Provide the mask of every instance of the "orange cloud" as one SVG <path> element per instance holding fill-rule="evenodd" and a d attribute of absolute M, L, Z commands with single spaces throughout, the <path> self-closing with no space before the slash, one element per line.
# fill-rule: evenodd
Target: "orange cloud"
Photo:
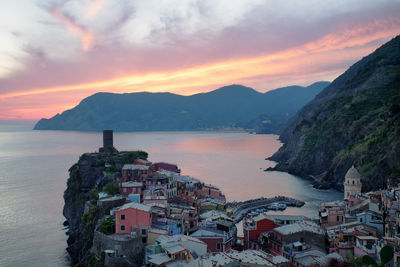
<path fill-rule="evenodd" d="M 90 47 L 91 47 L 95 44 L 95 40 L 96 40 L 95 36 L 82 26 L 78 25 L 72 18 L 64 14 L 57 9 L 58 8 L 53 7 L 49 11 L 52 16 L 58 21 L 64 25 L 71 33 L 79 37 L 82 43 L 82 50 L 84 51 L 88 51 Z"/>

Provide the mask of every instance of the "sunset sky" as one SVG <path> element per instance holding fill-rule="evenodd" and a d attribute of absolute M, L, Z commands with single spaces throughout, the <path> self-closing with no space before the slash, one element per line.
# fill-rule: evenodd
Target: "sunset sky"
<path fill-rule="evenodd" d="M 400 33 L 400 0 L 317 0 L 270 1 L 266 0 L 103 0 L 2 0 L 0 11 L 0 119 L 33 119 L 48 118 L 75 106 L 84 98 L 97 92 L 110 92 L 121 93 L 142 91 L 159 92 L 171 92 L 185 95 L 209 91 L 228 84 L 243 84 L 262 92 L 288 85 L 307 85 L 320 80 L 331 81 L 354 63 Z"/>

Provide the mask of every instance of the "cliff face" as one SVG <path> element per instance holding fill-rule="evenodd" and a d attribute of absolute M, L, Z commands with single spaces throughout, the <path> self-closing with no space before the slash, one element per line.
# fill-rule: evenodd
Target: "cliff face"
<path fill-rule="evenodd" d="M 93 235 L 90 230 L 95 230 L 91 229 L 83 233 L 84 226 L 83 217 L 86 202 L 88 199 L 87 193 L 89 189 L 94 188 L 96 184 L 96 180 L 101 176 L 104 169 L 104 164 L 95 158 L 85 154 L 81 156 L 79 161 L 70 168 L 70 176 L 67 182 L 67 188 L 64 193 L 64 198 L 65 204 L 63 210 L 63 216 L 67 219 L 69 227 L 67 234 L 68 234 L 68 241 L 67 239 L 68 246 L 67 250 L 71 257 L 71 262 L 73 265 L 79 262 L 90 248 Z M 92 212 L 92 216 L 95 216 L 94 212 Z M 96 222 L 95 218 L 92 219 Z"/>
<path fill-rule="evenodd" d="M 116 152 L 112 154 L 104 153 L 87 153 L 82 155 L 77 163 L 72 166 L 69 170 L 70 175 L 67 181 L 67 188 L 64 193 L 64 203 L 63 214 L 68 222 L 68 239 L 67 241 L 68 245 L 67 250 L 71 258 L 71 265 L 84 266 L 89 262 L 91 256 L 89 251 L 92 246 L 95 227 L 99 218 L 103 215 L 104 211 L 94 205 L 88 206 L 87 203 L 89 199 L 89 191 L 93 189 L 101 191 L 106 184 L 110 182 L 114 182 L 119 169 L 126 163 L 131 162 L 137 158 L 147 159 L 147 153 L 140 151 L 135 151 L 131 152 Z M 106 171 L 105 163 L 112 167 Z"/>
<path fill-rule="evenodd" d="M 326 188 L 331 187 L 341 189 L 345 173 L 353 164 L 358 168 L 363 178 L 363 189 L 367 190 L 380 188 L 385 186 L 389 177 L 393 180 L 400 176 L 400 37 L 398 36 L 352 66 L 319 94 L 297 114 L 281 135 L 281 139 L 285 144 L 270 158 L 278 163 L 274 170 L 286 171 L 296 175 L 314 178 L 316 187 Z"/>

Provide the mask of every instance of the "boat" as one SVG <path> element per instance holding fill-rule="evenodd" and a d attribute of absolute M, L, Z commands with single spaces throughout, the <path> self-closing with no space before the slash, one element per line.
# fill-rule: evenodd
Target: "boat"
<path fill-rule="evenodd" d="M 277 202 L 273 203 L 267 206 L 268 209 L 273 210 L 285 210 L 286 208 L 286 204 L 284 203 L 280 203 Z"/>

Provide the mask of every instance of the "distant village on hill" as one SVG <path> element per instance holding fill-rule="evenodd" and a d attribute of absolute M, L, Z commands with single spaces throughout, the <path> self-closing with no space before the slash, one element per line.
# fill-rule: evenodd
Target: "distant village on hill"
<path fill-rule="evenodd" d="M 113 146 L 113 132 L 106 130 L 103 134 L 103 146 L 98 153 L 85 153 L 85 159 L 79 166 L 84 174 L 83 166 L 88 166 L 91 158 L 103 165 L 101 174 L 91 187 L 84 185 L 86 181 L 80 180 L 80 195 L 84 207 L 80 227 L 71 225 L 74 220 L 68 213 L 69 194 L 68 187 L 65 194 L 66 204 L 64 209 L 69 225 L 69 252 L 73 254 L 73 247 L 77 245 L 77 230 L 81 238 L 91 242 L 85 254 L 75 261 L 83 261 L 110 266 L 232 266 L 322 267 L 334 262 L 351 262 L 360 257 L 369 259 L 395 266 L 400 263 L 400 187 L 366 193 L 362 193 L 362 178 L 355 167 L 350 168 L 344 178 L 344 200 L 321 204 L 318 219 L 295 215 L 270 215 L 268 210 L 285 209 L 286 205 L 301 206 L 298 201 L 289 198 L 262 199 L 240 203 L 227 203 L 223 192 L 215 186 L 206 184 L 195 178 L 183 175 L 177 165 L 163 162 L 153 163 L 145 159 L 144 152 L 137 153 L 143 157 L 130 158 L 125 156 L 130 152 L 118 152 Z M 236 223 L 243 218 L 243 234 L 239 233 Z M 391 248 L 388 259 L 379 252 Z M 122 156 L 125 160 L 116 164 Z M 70 180 L 69 187 L 74 183 Z"/>

